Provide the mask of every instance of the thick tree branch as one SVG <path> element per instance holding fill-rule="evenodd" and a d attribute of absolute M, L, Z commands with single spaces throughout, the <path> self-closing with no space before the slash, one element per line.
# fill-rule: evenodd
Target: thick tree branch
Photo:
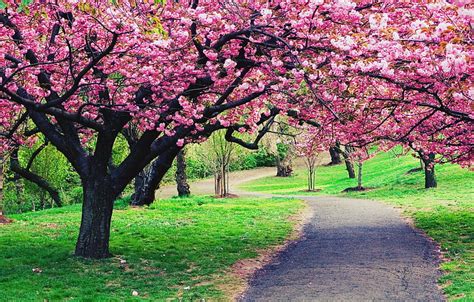
<path fill-rule="evenodd" d="M 17 174 L 27 180 L 35 184 L 39 187 L 47 191 L 50 196 L 58 207 L 62 206 L 61 198 L 60 198 L 58 190 L 53 187 L 46 179 L 30 171 L 29 168 L 32 165 L 29 163 L 27 168 L 23 168 L 20 164 L 18 158 L 18 149 L 15 149 L 12 153 L 10 157 L 10 169 Z M 41 148 L 37 149 L 30 159 L 31 163 L 34 159 L 44 147 L 39 147 Z"/>

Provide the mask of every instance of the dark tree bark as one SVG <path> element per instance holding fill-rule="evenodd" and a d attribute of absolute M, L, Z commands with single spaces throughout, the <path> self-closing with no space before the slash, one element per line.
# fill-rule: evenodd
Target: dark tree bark
<path fill-rule="evenodd" d="M 175 177 L 177 185 L 178 196 L 183 197 L 189 196 L 191 193 L 189 184 L 187 183 L 186 166 L 185 152 L 186 151 L 182 150 L 178 153 L 176 160 L 177 166 Z"/>
<path fill-rule="evenodd" d="M 39 187 L 48 192 L 48 193 L 54 202 L 58 207 L 62 207 L 62 202 L 58 190 L 53 187 L 46 179 L 30 171 L 31 164 L 34 159 L 35 155 L 39 154 L 39 152 L 32 155 L 32 157 L 26 168 L 22 167 L 18 159 L 18 149 L 15 149 L 12 153 L 10 157 L 10 170 L 14 172 L 21 177 L 35 184 Z M 41 149 L 41 148 L 36 151 Z"/>
<path fill-rule="evenodd" d="M 329 148 L 330 158 L 331 156 L 331 161 L 329 165 L 338 165 L 342 163 L 342 161 L 340 151 L 340 144 L 338 143 L 336 143 L 336 145 L 332 147 Z"/>
<path fill-rule="evenodd" d="M 428 155 L 424 155 L 421 151 L 420 153 L 420 157 L 423 161 L 424 165 L 425 179 L 425 187 L 426 189 L 430 188 L 434 188 L 437 187 L 437 182 L 435 172 L 435 154 L 433 153 L 429 153 Z"/>
<path fill-rule="evenodd" d="M 179 151 L 177 148 L 172 154 L 170 158 L 167 157 L 166 160 L 160 158 L 154 161 L 151 165 L 149 169 L 140 172 L 144 174 L 143 183 L 140 187 L 135 187 L 136 190 L 132 199 L 131 204 L 135 206 L 143 206 L 152 204 L 155 199 L 155 193 L 159 186 L 161 181 L 166 173 L 170 168 L 172 164 L 173 160 L 177 155 Z"/>
<path fill-rule="evenodd" d="M 362 181 L 362 172 L 363 164 L 360 160 L 358 163 L 358 184 L 357 188 L 359 191 L 363 190 Z"/>
<path fill-rule="evenodd" d="M 346 169 L 348 173 L 348 177 L 351 179 L 352 179 L 356 178 L 354 168 L 354 166 L 351 160 L 345 159 L 345 161 Z"/>
<path fill-rule="evenodd" d="M 140 172 L 134 179 L 134 193 L 132 194 L 130 204 L 133 205 L 137 205 L 138 200 L 137 198 L 140 194 L 140 193 L 143 189 L 146 183 L 146 180 L 148 176 L 149 170 L 148 172 L 146 168 Z"/>
<path fill-rule="evenodd" d="M 148 172 L 141 172 L 146 176 L 143 178 L 143 182 L 135 185 L 135 191 L 132 197 L 131 205 L 136 206 L 143 206 L 152 204 L 155 198 L 155 192 L 159 187 L 159 182 L 166 172 L 165 170 L 162 176 L 157 175 L 162 171 L 157 169 L 152 166 Z"/>
<path fill-rule="evenodd" d="M 276 176 L 279 177 L 289 177 L 291 176 L 293 171 L 291 161 L 286 158 L 283 159 L 283 160 L 278 157 L 280 156 L 277 156 L 277 172 Z"/>
<path fill-rule="evenodd" d="M 84 190 L 83 195 L 82 217 L 79 235 L 76 245 L 75 255 L 81 257 L 98 259 L 110 257 L 109 249 L 110 227 L 113 209 L 113 205 L 116 195 L 110 189 L 110 182 L 102 176 L 97 175 L 82 182 Z"/>
<path fill-rule="evenodd" d="M 166 157 L 167 161 L 159 158 L 152 162 L 149 166 L 144 168 L 138 173 L 134 179 L 134 192 L 132 195 L 130 203 L 133 206 L 141 206 L 150 205 L 155 200 L 155 193 L 158 188 L 161 181 L 167 171 L 171 166 L 174 158 L 178 152 L 178 150 L 175 151 L 171 157 Z M 136 129 L 126 129 L 120 133 L 122 133 L 126 139 L 131 150 L 135 149 L 140 136 Z"/>
<path fill-rule="evenodd" d="M 277 167 L 277 176 L 280 177 L 288 177 L 292 175 L 293 170 L 291 166 L 292 165 L 281 165 Z"/>
<path fill-rule="evenodd" d="M 134 206 L 139 206 L 141 195 L 145 188 L 144 188 L 147 184 L 147 180 L 149 176 L 150 172 L 149 167 L 145 167 L 142 171 L 140 171 L 134 179 L 134 192 L 131 197 L 130 204 Z M 121 132 L 127 141 L 130 149 L 131 150 L 138 141 L 140 136 L 136 128 L 129 128 L 125 129 Z"/>
<path fill-rule="evenodd" d="M 344 159 L 345 163 L 347 172 L 350 179 L 355 179 L 356 177 L 353 162 L 351 161 L 349 156 L 352 151 L 352 147 L 346 146 L 345 145 L 345 149 L 343 153 L 342 152 Z"/>

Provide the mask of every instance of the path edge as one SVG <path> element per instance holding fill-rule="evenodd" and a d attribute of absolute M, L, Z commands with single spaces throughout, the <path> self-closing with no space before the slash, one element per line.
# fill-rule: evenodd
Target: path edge
<path fill-rule="evenodd" d="M 224 292 L 226 298 L 230 301 L 238 301 L 242 299 L 250 286 L 250 282 L 256 274 L 256 273 L 269 264 L 291 245 L 296 243 L 303 239 L 305 227 L 314 215 L 314 213 L 308 201 L 303 199 L 294 199 L 302 201 L 303 206 L 297 213 L 290 215 L 287 219 L 287 221 L 294 222 L 292 231 L 281 244 L 268 247 L 257 251 L 257 256 L 253 258 L 248 258 L 239 260 L 228 269 L 224 276 L 220 278 L 220 282 L 216 284 L 218 289 Z"/>
<path fill-rule="evenodd" d="M 452 260 L 446 256 L 446 252 L 442 252 L 441 244 L 433 238 L 424 230 L 416 226 L 416 220 L 414 216 L 410 214 L 408 209 L 401 206 L 396 206 L 382 200 L 375 200 L 376 202 L 380 202 L 390 206 L 397 211 L 400 217 L 417 235 L 421 236 L 427 240 L 430 244 L 432 248 L 430 252 L 432 252 L 435 259 L 435 263 L 437 267 L 438 276 L 437 277 L 437 286 L 445 302 L 450 300 L 448 296 L 445 292 L 444 287 L 440 283 L 440 279 L 445 275 L 445 271 L 441 268 L 442 264 L 447 263 Z"/>

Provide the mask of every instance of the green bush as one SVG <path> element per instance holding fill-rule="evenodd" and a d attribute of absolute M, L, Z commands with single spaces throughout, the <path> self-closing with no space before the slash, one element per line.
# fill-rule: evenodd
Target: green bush
<path fill-rule="evenodd" d="M 272 154 L 270 154 L 266 148 L 261 147 L 259 150 L 253 153 L 256 161 L 256 167 L 271 167 L 276 165 L 276 156 Z"/>
<path fill-rule="evenodd" d="M 213 173 L 212 169 L 205 163 L 201 160 L 191 157 L 188 156 L 187 161 L 187 165 L 186 169 L 187 175 L 189 179 L 196 179 L 205 178 L 211 176 Z"/>
<path fill-rule="evenodd" d="M 67 198 L 69 198 L 68 203 L 71 204 L 82 203 L 83 195 L 83 188 L 81 187 L 73 187 L 69 192 L 69 194 L 67 194 Z"/>
<path fill-rule="evenodd" d="M 58 191 L 64 205 L 71 203 L 76 197 L 70 195 L 71 191 L 76 187 L 80 186 L 80 179 L 64 156 L 52 145 L 47 145 L 35 158 L 30 167 L 30 171 L 44 178 L 52 187 Z M 9 171 L 6 174 L 4 186 L 4 211 L 7 213 L 17 213 L 44 209 L 54 207 L 54 203 L 47 192 L 33 183 L 15 175 L 14 173 Z M 22 168 L 27 166 L 33 153 L 43 144 L 44 140 L 41 137 L 34 146 L 20 148 L 18 154 L 18 159 Z M 8 161 L 4 164 L 8 167 Z"/>

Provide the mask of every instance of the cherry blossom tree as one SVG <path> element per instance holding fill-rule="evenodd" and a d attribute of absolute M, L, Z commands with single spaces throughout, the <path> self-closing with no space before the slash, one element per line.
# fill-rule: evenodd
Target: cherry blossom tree
<path fill-rule="evenodd" d="M 236 131 L 256 131 L 274 116 L 289 107 L 285 93 L 294 91 L 302 79 L 293 66 L 284 66 L 284 59 L 295 65 L 291 49 L 302 42 L 283 22 L 291 17 L 284 12 L 274 17 L 267 5 L 258 3 L 252 6 L 229 2 L 220 3 L 211 1 L 178 3 L 172 1 L 162 4 L 149 1 L 123 1 L 115 6 L 104 0 L 93 3 L 77 1 L 35 1 L 26 8 L 13 1 L 7 1 L 0 18 L 2 36 L 0 53 L 1 61 L 2 150 L 9 150 L 11 142 L 27 144 L 34 140 L 34 136 L 25 137 L 24 132 L 40 132 L 66 156 L 81 177 L 84 190 L 83 215 L 75 255 L 96 258 L 108 257 L 109 253 L 110 224 L 114 200 L 129 182 L 152 161 L 163 176 L 182 147 L 187 143 L 204 139 L 218 129 L 228 129 L 226 137 L 239 143 L 246 144 L 233 136 Z M 110 165 L 111 152 L 116 138 L 123 129 L 136 126 L 141 134 L 123 162 L 114 167 Z M 293 46 L 284 40 L 289 34 L 296 38 Z M 280 102 L 282 106 L 268 106 Z"/>
<path fill-rule="evenodd" d="M 473 158 L 473 110 L 472 105 L 474 94 L 472 74 L 474 70 L 473 60 L 474 52 L 472 36 L 473 6 L 466 1 L 434 1 L 426 5 L 416 1 L 408 3 L 385 1 L 377 3 L 368 19 L 370 30 L 362 35 L 348 35 L 331 40 L 332 46 L 341 51 L 339 58 L 333 58 L 328 64 L 332 66 L 320 79 L 319 88 L 327 103 L 335 109 L 340 117 L 339 121 L 331 120 L 325 121 L 342 141 L 349 142 L 355 146 L 363 146 L 377 141 L 383 143 L 387 149 L 401 143 L 413 142 L 427 153 L 435 153 L 452 162 L 457 162 L 464 165 L 471 165 Z M 321 85 L 330 79 L 334 85 Z M 351 28 L 352 33 L 361 29 Z"/>
<path fill-rule="evenodd" d="M 319 155 L 323 152 L 327 150 L 330 142 L 328 141 L 323 129 L 319 128 L 305 128 L 302 133 L 298 135 L 297 140 L 295 144 L 296 152 L 300 157 L 304 158 L 305 164 L 307 168 L 308 176 L 308 192 L 313 192 L 317 191 L 315 186 L 316 180 L 316 168 L 318 163 Z"/>
<path fill-rule="evenodd" d="M 466 164 L 472 163 L 473 119 L 471 103 L 474 93 L 472 86 L 472 9 L 461 1 L 449 2 L 349 0 L 214 1 L 210 0 L 175 1 L 127 0 L 118 1 L 36 0 L 26 7 L 13 0 L 3 0 L 0 10 L 0 146 L 5 153 L 14 145 L 35 143 L 35 136 L 24 133 L 42 133 L 70 162 L 81 178 L 84 191 L 82 219 L 75 255 L 99 259 L 109 256 L 110 225 L 114 199 L 151 161 L 158 171 L 156 181 L 161 179 L 178 153 L 187 143 L 203 141 L 217 130 L 226 129 L 226 140 L 255 149 L 277 114 L 287 114 L 294 123 L 306 123 L 321 127 L 342 141 L 364 146 L 381 139 L 393 143 L 418 133 L 424 149 L 439 154 L 455 154 L 455 161 Z M 129 127 L 137 127 L 139 136 L 124 161 L 115 166 L 111 164 L 111 155 L 117 136 Z M 247 142 L 236 136 L 238 132 L 254 133 L 255 141 Z M 435 134 L 414 132 L 421 125 Z"/>

